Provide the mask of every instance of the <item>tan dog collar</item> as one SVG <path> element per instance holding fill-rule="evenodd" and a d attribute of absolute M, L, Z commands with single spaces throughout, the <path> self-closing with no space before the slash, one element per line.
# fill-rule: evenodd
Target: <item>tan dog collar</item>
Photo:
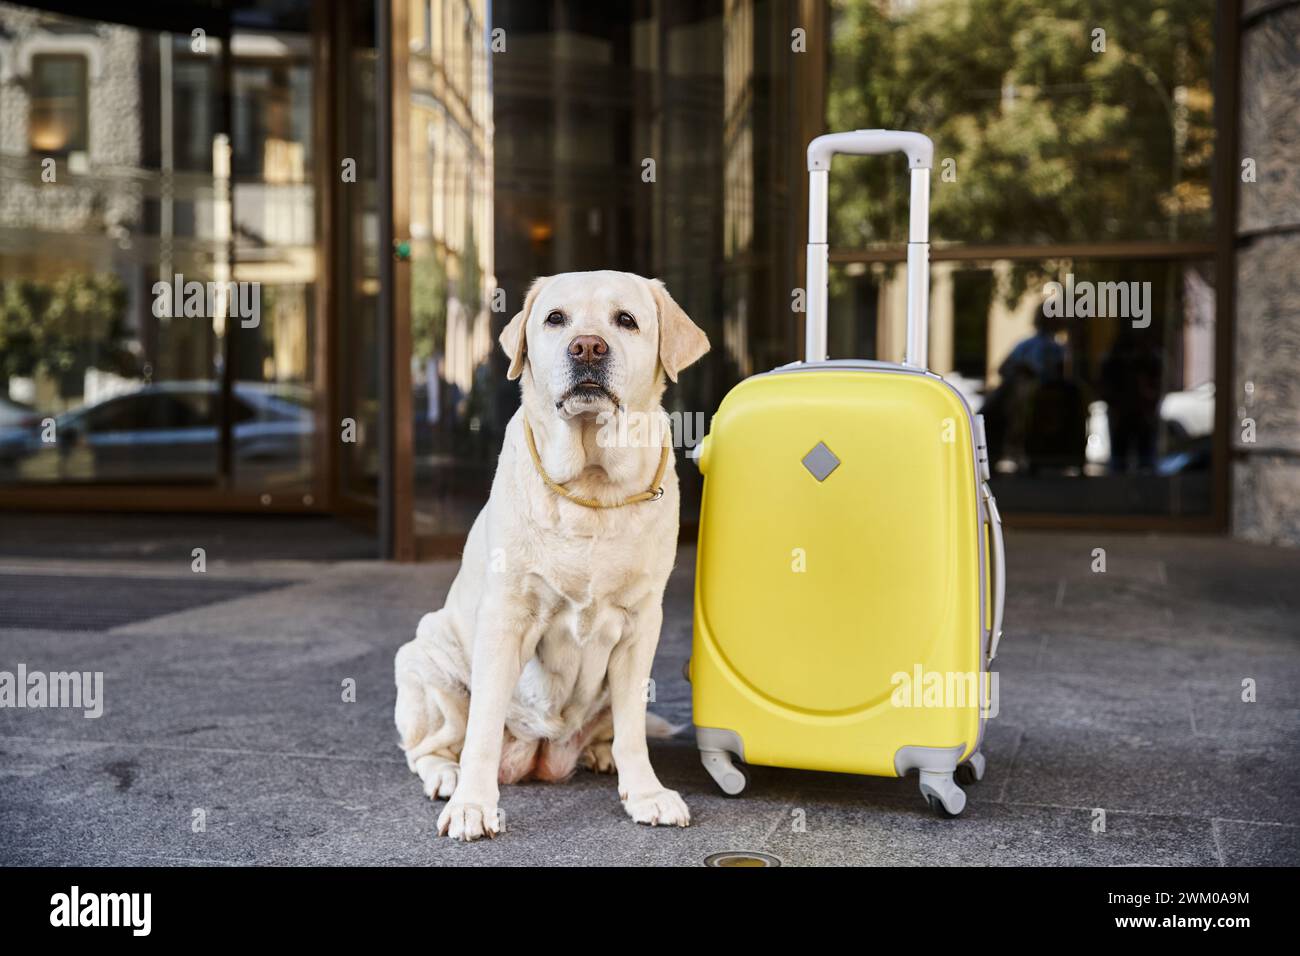
<path fill-rule="evenodd" d="M 523 423 L 527 445 L 535 467 L 542 480 L 552 491 L 575 504 L 594 509 L 614 508 L 632 504 L 660 499 L 664 493 L 662 482 L 670 456 L 670 446 L 664 444 L 657 469 L 649 490 L 632 495 L 618 502 L 606 504 L 594 499 L 581 496 L 573 492 L 564 485 L 555 481 L 546 473 L 539 455 L 531 427 L 525 416 Z"/>

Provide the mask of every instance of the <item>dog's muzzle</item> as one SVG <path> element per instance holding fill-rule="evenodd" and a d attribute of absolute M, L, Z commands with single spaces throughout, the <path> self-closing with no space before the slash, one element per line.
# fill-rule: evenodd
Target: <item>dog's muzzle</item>
<path fill-rule="evenodd" d="M 618 398 L 608 386 L 608 370 L 610 355 L 608 344 L 601 337 L 593 335 L 576 336 L 568 345 L 570 384 L 556 404 L 558 408 L 575 399 L 584 402 L 596 402 L 604 398 L 618 407 Z"/>

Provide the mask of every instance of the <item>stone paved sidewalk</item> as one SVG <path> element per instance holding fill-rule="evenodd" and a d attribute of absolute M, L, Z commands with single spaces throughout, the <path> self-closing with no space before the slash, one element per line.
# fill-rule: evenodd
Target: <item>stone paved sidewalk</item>
<path fill-rule="evenodd" d="M 723 798 L 699 765 L 689 734 L 651 744 L 661 777 L 686 796 L 695 821 L 688 830 L 656 830 L 633 825 L 620 809 L 612 779 L 581 773 L 568 784 L 503 787 L 509 831 L 498 840 L 464 847 L 433 836 L 438 806 L 424 798 L 394 744 L 392 658 L 423 612 L 439 604 L 456 568 L 452 563 L 401 566 L 362 561 L 234 560 L 210 552 L 208 575 L 194 576 L 180 539 L 114 560 L 61 558 L 51 551 L 0 552 L 0 669 L 104 671 L 106 708 L 96 721 L 65 710 L 0 709 L 0 864 L 699 864 L 713 851 L 747 849 L 771 852 L 787 864 L 1300 864 L 1300 798 L 1293 780 L 1300 749 L 1300 553 L 1210 538 L 1012 533 L 1008 627 L 1000 658 L 1001 712 L 987 733 L 988 774 L 958 821 L 929 814 L 914 782 L 756 768 L 742 798 Z M 693 550 L 684 547 L 670 585 L 665 630 L 656 667 L 659 712 L 679 723 L 690 721 L 690 690 L 680 674 L 689 649 Z M 1107 574 L 1089 571 L 1095 547 L 1107 548 Z M 1257 681 L 1257 703 L 1240 702 L 1243 678 Z M 357 702 L 341 702 L 343 679 L 356 679 Z M 1092 832 L 1093 809 L 1106 809 L 1106 832 Z M 206 833 L 191 832 L 195 808 L 206 813 Z"/>

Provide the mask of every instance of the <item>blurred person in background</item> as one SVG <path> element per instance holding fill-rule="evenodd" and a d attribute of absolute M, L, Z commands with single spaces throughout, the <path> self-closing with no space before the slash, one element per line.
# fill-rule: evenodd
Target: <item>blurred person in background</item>
<path fill-rule="evenodd" d="M 1015 345 L 998 367 L 999 384 L 989 395 L 983 407 L 990 458 L 995 463 L 1002 463 L 1004 470 L 1037 470 L 1041 468 L 1082 468 L 1086 444 L 1086 407 L 1081 388 L 1067 376 L 1069 357 L 1067 347 L 1057 340 L 1059 321 L 1048 315 L 1045 302 L 1039 306 L 1034 322 L 1035 332 Z"/>
<path fill-rule="evenodd" d="M 1155 466 L 1160 419 L 1159 410 L 1163 367 L 1160 354 L 1132 329 L 1124 328 L 1117 336 L 1101 366 L 1100 381 L 1102 397 L 1107 403 L 1111 450 L 1110 469 L 1112 473 L 1121 474 L 1129 471 L 1150 472 Z"/>

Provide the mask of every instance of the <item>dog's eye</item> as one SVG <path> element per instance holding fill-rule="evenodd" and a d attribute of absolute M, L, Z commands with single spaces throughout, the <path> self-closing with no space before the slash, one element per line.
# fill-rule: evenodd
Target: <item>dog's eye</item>
<path fill-rule="evenodd" d="M 619 327 L 626 329 L 633 330 L 638 329 L 638 325 L 634 317 L 629 312 L 621 311 L 616 316 L 616 321 Z"/>
<path fill-rule="evenodd" d="M 551 326 L 562 326 L 565 322 L 565 317 L 563 313 L 557 310 L 549 313 L 545 320 L 545 324 Z"/>

